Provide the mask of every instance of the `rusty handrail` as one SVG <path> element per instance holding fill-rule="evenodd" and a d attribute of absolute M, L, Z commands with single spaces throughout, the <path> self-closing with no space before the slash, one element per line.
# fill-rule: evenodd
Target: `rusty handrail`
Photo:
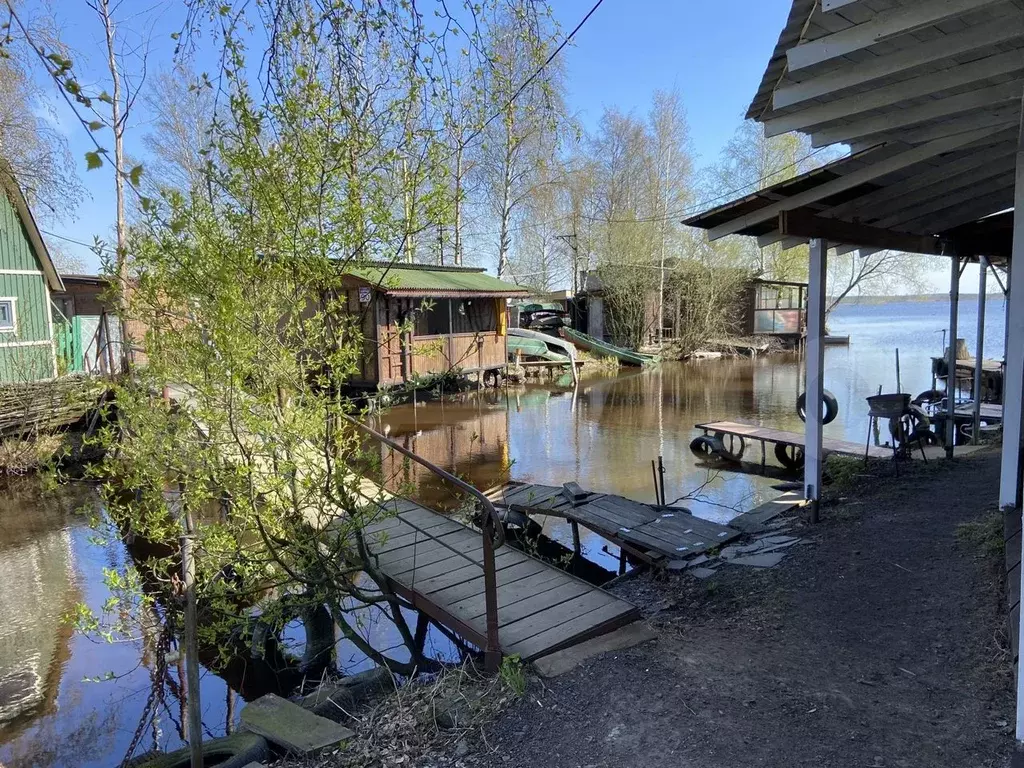
<path fill-rule="evenodd" d="M 483 517 L 481 524 L 483 539 L 483 568 L 484 572 L 487 637 L 485 652 L 485 666 L 489 672 L 497 672 L 501 657 L 498 634 L 496 570 L 493 552 L 505 544 L 504 530 L 501 520 L 490 499 L 475 487 L 441 468 L 347 414 L 340 414 L 349 422 L 364 432 L 424 467 L 434 474 L 451 483 L 479 501 L 483 509 Z"/>

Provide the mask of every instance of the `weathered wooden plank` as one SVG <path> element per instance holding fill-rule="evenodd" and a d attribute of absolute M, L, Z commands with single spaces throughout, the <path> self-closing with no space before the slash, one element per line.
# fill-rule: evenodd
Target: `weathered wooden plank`
<path fill-rule="evenodd" d="M 469 564 L 450 572 L 416 581 L 416 591 L 425 595 L 429 595 L 442 589 L 476 579 L 483 580 L 483 569 L 478 565 Z M 500 579 L 500 574 L 503 569 L 517 565 L 527 558 L 520 553 L 503 548 L 495 555 L 495 567 Z M 516 560 L 517 555 L 522 560 Z"/>
<path fill-rule="evenodd" d="M 501 608 L 499 612 L 499 626 L 507 626 L 538 613 L 551 610 L 566 602 L 580 598 L 584 595 L 595 591 L 593 586 L 574 579 L 568 579 L 556 584 L 551 588 Z"/>
<path fill-rule="evenodd" d="M 596 589 L 577 598 L 535 613 L 501 628 L 500 636 L 503 645 L 511 645 L 565 622 L 615 600 L 615 598 L 600 590 Z"/>
<path fill-rule="evenodd" d="M 332 721 L 314 714 L 292 702 L 269 693 L 252 702 L 243 708 L 240 717 L 242 725 L 247 729 L 262 736 L 290 752 L 302 755 L 332 746 L 353 736 L 353 731 Z"/>
<path fill-rule="evenodd" d="M 528 661 L 564 647 L 577 639 L 584 639 L 599 629 L 609 630 L 633 620 L 638 614 L 636 608 L 623 601 L 617 601 L 600 606 L 595 609 L 547 629 L 531 637 L 503 646 L 506 654 L 516 654 Z"/>
<path fill-rule="evenodd" d="M 421 570 L 436 563 L 447 560 L 453 557 L 459 558 L 460 566 L 470 564 L 474 561 L 463 556 L 462 550 L 440 546 L 424 552 L 417 552 L 399 560 L 388 562 L 383 562 L 378 565 L 378 569 L 386 573 L 389 577 L 402 580 L 406 574 Z"/>
<path fill-rule="evenodd" d="M 407 559 L 428 554 L 439 549 L 463 551 L 477 543 L 482 547 L 480 535 L 464 528 L 436 537 L 428 537 L 421 533 L 418 539 L 414 539 L 405 545 L 380 554 L 378 561 L 382 566 L 386 564 L 394 564 Z"/>
<path fill-rule="evenodd" d="M 444 525 L 431 529 L 427 532 L 408 529 L 407 533 L 392 534 L 385 536 L 374 537 L 367 535 L 366 539 L 367 545 L 373 554 L 380 555 L 419 542 L 430 540 L 436 535 L 444 535 L 466 530 L 464 526 L 460 526 L 456 523 L 447 520 Z"/>
<path fill-rule="evenodd" d="M 500 590 L 503 586 L 513 584 L 523 579 L 533 577 L 541 574 L 548 575 L 554 570 L 535 560 L 529 559 L 505 569 L 499 571 L 497 581 Z M 468 581 L 438 590 L 431 595 L 431 599 L 438 601 L 440 604 L 449 605 L 471 597 L 484 594 L 484 582 L 481 574 L 480 578 L 475 581 Z"/>
<path fill-rule="evenodd" d="M 713 432 L 719 432 L 805 448 L 804 434 L 730 421 L 719 421 L 696 424 L 696 428 Z M 827 452 L 858 456 L 864 456 L 864 445 L 830 438 L 824 438 L 823 448 Z M 878 458 L 891 457 L 891 451 L 880 446 L 869 446 L 868 455 Z"/>
<path fill-rule="evenodd" d="M 519 601 L 553 588 L 565 582 L 567 577 L 562 573 L 551 568 L 546 568 L 522 578 L 507 582 L 499 586 L 496 592 L 499 612 Z M 486 613 L 486 602 L 481 581 L 481 591 L 460 600 L 446 602 L 453 611 L 473 619 Z"/>
<path fill-rule="evenodd" d="M 404 572 L 388 575 L 405 584 L 413 585 L 421 580 L 427 580 L 463 567 L 460 563 L 476 568 L 482 577 L 483 569 L 479 564 L 482 554 L 482 548 L 458 553 L 452 553 L 451 557 L 421 566 L 408 564 Z M 519 553 L 504 548 L 495 553 L 494 561 L 496 566 L 518 562 Z"/>
<path fill-rule="evenodd" d="M 515 505 L 540 506 L 553 497 L 560 494 L 560 489 L 551 486 L 537 485 L 530 484 L 516 489 L 513 493 L 506 495 L 503 503 L 506 505 Z"/>

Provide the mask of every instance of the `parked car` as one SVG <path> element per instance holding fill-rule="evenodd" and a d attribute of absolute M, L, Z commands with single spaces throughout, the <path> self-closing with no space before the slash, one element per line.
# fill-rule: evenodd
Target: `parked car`
<path fill-rule="evenodd" d="M 520 306 L 520 327 L 536 330 L 556 329 L 564 326 L 568 328 L 572 326 L 571 318 L 568 312 L 560 305 L 556 303 L 542 304 L 535 303 Z"/>

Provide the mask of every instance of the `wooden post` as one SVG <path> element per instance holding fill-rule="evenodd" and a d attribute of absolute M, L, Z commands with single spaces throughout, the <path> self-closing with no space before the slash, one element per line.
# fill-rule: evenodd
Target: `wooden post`
<path fill-rule="evenodd" d="M 577 557 L 581 556 L 581 540 L 578 522 L 574 520 L 570 521 L 572 532 L 574 553 Z"/>
<path fill-rule="evenodd" d="M 824 351 L 823 339 L 825 322 L 826 283 L 827 269 L 827 242 L 819 237 L 810 241 L 810 252 L 806 346 L 806 403 L 804 497 L 810 507 L 810 522 L 818 522 L 823 470 L 823 422 L 822 405 L 824 393 L 823 379 Z"/>
<path fill-rule="evenodd" d="M 184 525 L 183 534 L 180 538 L 183 584 L 186 598 L 183 629 L 186 660 L 186 672 L 189 693 L 188 700 L 189 744 L 192 768 L 203 768 L 204 764 L 202 745 L 202 727 L 200 693 L 200 676 L 198 654 L 197 623 L 197 606 L 194 580 L 195 572 L 192 547 L 193 525 L 191 514 L 182 501 L 182 509 Z"/>
<path fill-rule="evenodd" d="M 1003 440 L 1002 445 L 999 502 L 1001 508 L 1021 508 L 1022 400 L 1024 396 L 1024 268 L 1010 268 L 1006 306 L 1006 327 L 1005 370 L 1003 392 Z M 1022 119 L 1017 145 L 1015 187 L 1015 210 L 1024 212 L 1024 119 Z M 1016 737 L 1019 749 L 1024 741 L 1024 665 L 1018 664 L 1016 702 Z M 1018 267 L 1024 263 L 1024 217 L 1014 216 L 1012 241 L 1012 258 L 1017 260 Z M 1018 626 L 1009 628 L 1011 632 L 1016 631 L 1019 639 L 1024 632 L 1024 620 Z M 1024 569 L 1021 569 L 1020 584 L 1024 587 Z"/>
<path fill-rule="evenodd" d="M 987 299 L 986 295 L 987 285 L 988 261 L 984 256 L 979 256 L 979 285 L 976 350 L 975 355 L 975 366 L 973 384 L 973 407 L 972 444 L 977 445 L 980 441 L 980 433 L 983 369 L 986 309 Z"/>
<path fill-rule="evenodd" d="M 955 437 L 956 381 L 958 318 L 960 263 L 960 258 L 956 253 L 950 256 L 951 271 L 950 280 L 950 331 L 949 335 L 950 343 L 947 349 L 947 379 L 946 383 L 947 395 L 947 416 L 945 428 L 945 450 L 947 458 L 953 458 Z"/>

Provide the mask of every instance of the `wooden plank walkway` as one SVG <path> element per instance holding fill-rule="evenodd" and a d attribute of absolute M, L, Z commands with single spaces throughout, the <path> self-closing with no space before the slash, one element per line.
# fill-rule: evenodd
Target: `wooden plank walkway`
<path fill-rule="evenodd" d="M 664 559 L 685 559 L 738 538 L 740 532 L 729 527 L 694 517 L 683 509 L 655 507 L 615 495 L 588 492 L 573 503 L 564 495 L 562 487 L 512 482 L 486 492 L 496 507 L 524 513 L 562 517 L 585 527 L 634 554 L 652 562 Z"/>
<path fill-rule="evenodd" d="M 386 502 L 392 515 L 366 528 L 367 546 L 377 559 L 377 565 L 395 591 L 410 601 L 416 608 L 482 649 L 486 641 L 486 615 L 481 533 L 404 498 Z M 618 628 L 639 618 L 638 608 L 582 580 L 506 545 L 495 552 L 500 649 L 504 655 L 517 654 L 526 662 Z"/>
<path fill-rule="evenodd" d="M 800 447 L 805 448 L 804 434 L 732 421 L 717 421 L 696 424 L 695 428 L 703 430 L 706 434 L 719 432 L 729 435 L 741 436 L 748 439 Z M 826 437 L 823 441 L 823 450 L 828 453 L 857 456 L 864 456 L 865 445 Z M 873 445 L 868 448 L 868 455 L 877 458 L 892 458 L 892 449 Z"/>

